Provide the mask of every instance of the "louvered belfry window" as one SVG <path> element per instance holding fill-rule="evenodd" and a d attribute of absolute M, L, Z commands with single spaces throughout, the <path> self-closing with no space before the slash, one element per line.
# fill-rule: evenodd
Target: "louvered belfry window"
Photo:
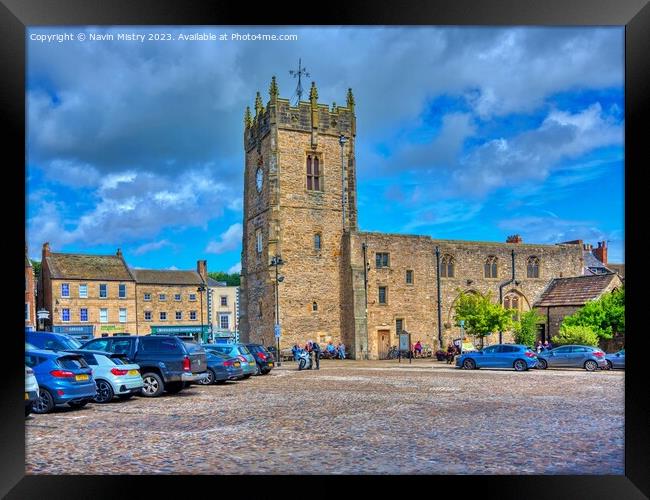
<path fill-rule="evenodd" d="M 318 157 L 314 155 L 307 155 L 307 161 L 306 165 L 307 175 L 307 190 L 314 191 L 321 191 L 321 170 L 320 161 Z"/>

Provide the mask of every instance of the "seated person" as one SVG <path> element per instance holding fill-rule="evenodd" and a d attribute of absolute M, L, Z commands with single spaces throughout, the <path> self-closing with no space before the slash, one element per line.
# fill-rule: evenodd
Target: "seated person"
<path fill-rule="evenodd" d="M 330 357 L 335 357 L 336 351 L 336 349 L 332 342 L 330 341 L 327 346 L 326 349 Z"/>
<path fill-rule="evenodd" d="M 339 341 L 338 348 L 338 355 L 339 359 L 345 359 L 345 345 L 340 342 Z"/>
<path fill-rule="evenodd" d="M 420 340 L 418 340 L 414 347 L 415 356 L 417 357 L 421 357 L 422 353 L 422 345 Z"/>

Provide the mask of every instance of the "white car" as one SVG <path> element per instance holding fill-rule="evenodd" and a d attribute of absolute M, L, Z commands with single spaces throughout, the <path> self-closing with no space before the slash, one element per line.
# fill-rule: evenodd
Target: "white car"
<path fill-rule="evenodd" d="M 135 394 L 139 394 L 144 384 L 138 364 L 129 363 L 123 355 L 101 351 L 81 350 L 75 350 L 74 352 L 82 356 L 93 370 L 93 377 L 96 383 L 97 389 L 97 394 L 93 400 L 97 403 L 108 403 L 116 396 L 120 399 L 128 399 Z"/>
<path fill-rule="evenodd" d="M 25 366 L 25 418 L 31 413 L 34 401 L 38 400 L 39 396 L 39 386 L 33 371 L 29 366 Z"/>

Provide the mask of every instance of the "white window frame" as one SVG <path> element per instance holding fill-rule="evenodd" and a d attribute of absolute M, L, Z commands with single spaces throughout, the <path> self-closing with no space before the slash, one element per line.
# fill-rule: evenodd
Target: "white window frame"
<path fill-rule="evenodd" d="M 220 329 L 229 330 L 230 328 L 229 314 L 226 314 L 223 313 L 219 314 L 219 327 Z M 227 324 L 224 328 L 223 324 L 223 320 L 225 319 Z"/>
<path fill-rule="evenodd" d="M 71 321 L 71 317 L 70 308 L 62 308 L 61 311 L 61 321 L 64 322 L 69 322 Z M 64 311 L 68 311 L 68 318 L 67 321 L 64 317 Z"/>
<path fill-rule="evenodd" d="M 189 294 L 188 300 L 194 302 L 197 300 L 196 295 L 197 294 Z"/>
<path fill-rule="evenodd" d="M 152 321 L 152 311 L 144 311 L 144 320 L 147 321 Z M 147 316 L 148 314 L 148 318 Z"/>
<path fill-rule="evenodd" d="M 223 307 L 227 307 L 228 305 L 228 298 L 227 294 L 226 296 L 221 295 L 223 296 L 220 296 L 220 306 Z M 224 300 L 225 298 L 225 302 L 224 304 Z"/>
<path fill-rule="evenodd" d="M 178 321 L 182 321 L 182 311 L 176 311 L 175 314 L 175 320 Z"/>
<path fill-rule="evenodd" d="M 122 323 L 126 323 L 127 321 L 127 308 L 119 308 L 119 322 Z"/>
<path fill-rule="evenodd" d="M 88 298 L 88 285 L 86 284 L 79 284 L 79 291 L 78 289 L 79 294 L 79 298 Z M 86 291 L 82 294 L 82 289 Z"/>
<path fill-rule="evenodd" d="M 166 301 L 166 293 L 161 293 L 157 295 L 159 296 L 158 297 L 159 301 Z"/>
<path fill-rule="evenodd" d="M 167 312 L 165 311 L 160 311 L 159 314 L 159 320 L 162 321 L 167 321 Z M 164 318 L 163 316 L 164 314 Z"/>
<path fill-rule="evenodd" d="M 144 293 L 143 296 L 143 301 L 151 301 L 152 299 L 152 294 L 150 293 Z"/>
<path fill-rule="evenodd" d="M 118 286 L 118 298 L 121 299 L 126 299 L 127 297 L 127 285 L 124 283 L 120 283 Z M 120 293 L 121 287 L 124 287 L 124 294 L 123 297 Z"/>
<path fill-rule="evenodd" d="M 100 283 L 99 286 L 99 298 L 102 299 L 107 299 L 108 297 L 108 284 L 106 283 Z M 102 285 L 104 286 L 106 291 L 106 295 L 104 296 L 101 295 L 101 291 Z"/>
<path fill-rule="evenodd" d="M 88 308 L 80 308 L 79 314 L 80 318 L 80 322 L 88 322 L 89 320 L 89 313 Z M 85 310 L 86 312 L 86 318 L 85 320 L 83 319 L 82 310 Z"/>
<path fill-rule="evenodd" d="M 197 311 L 189 311 L 189 320 L 194 321 L 198 320 L 197 319 Z"/>
<path fill-rule="evenodd" d="M 261 254 L 263 250 L 263 239 L 262 230 L 258 228 L 257 230 L 256 228 L 256 250 L 258 254 Z"/>
<path fill-rule="evenodd" d="M 108 323 L 108 308 L 100 308 L 99 318 L 99 322 L 102 323 Z M 102 312 L 106 312 L 105 313 L 103 316 Z"/>
<path fill-rule="evenodd" d="M 61 283 L 61 297 L 64 298 L 69 298 L 70 296 L 70 284 L 68 283 Z M 65 295 L 64 296 L 63 289 L 65 285 L 67 288 L 67 294 Z"/>
<path fill-rule="evenodd" d="M 174 294 L 174 300 L 179 302 L 182 301 L 182 294 Z"/>

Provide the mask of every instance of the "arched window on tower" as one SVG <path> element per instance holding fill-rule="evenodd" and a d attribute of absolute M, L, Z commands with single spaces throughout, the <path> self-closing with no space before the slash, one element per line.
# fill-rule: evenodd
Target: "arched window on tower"
<path fill-rule="evenodd" d="M 538 256 L 530 256 L 527 260 L 527 278 L 539 278 L 539 264 L 540 262 Z"/>
<path fill-rule="evenodd" d="M 497 256 L 489 256 L 486 260 L 484 266 L 484 278 L 497 278 Z"/>
<path fill-rule="evenodd" d="M 319 251 L 321 250 L 322 242 L 322 238 L 321 233 L 315 233 L 314 236 L 314 250 Z"/>
<path fill-rule="evenodd" d="M 450 278 L 454 277 L 455 269 L 455 259 L 450 254 L 446 254 L 442 256 L 440 263 L 440 276 L 443 277 Z"/>
<path fill-rule="evenodd" d="M 503 304 L 505 309 L 512 310 L 512 317 L 514 321 L 519 321 L 522 308 L 522 301 L 520 297 L 517 293 L 512 292 L 505 295 Z"/>
<path fill-rule="evenodd" d="M 322 191 L 321 186 L 322 182 L 321 177 L 321 167 L 319 157 L 315 155 L 309 154 L 307 155 L 306 164 L 307 190 L 312 191 Z"/>

